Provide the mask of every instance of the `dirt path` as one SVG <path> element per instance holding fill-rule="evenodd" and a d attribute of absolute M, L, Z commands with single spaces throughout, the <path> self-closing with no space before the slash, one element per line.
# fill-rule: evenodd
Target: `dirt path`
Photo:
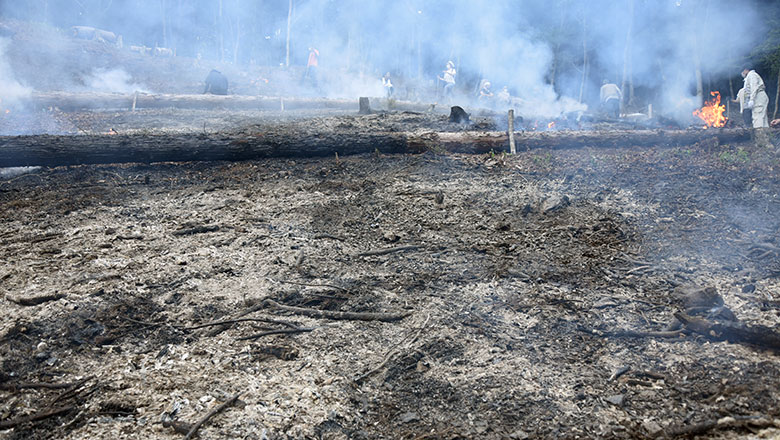
<path fill-rule="evenodd" d="M 635 438 L 728 416 L 779 416 L 780 362 L 777 355 L 757 348 L 686 335 L 673 339 L 600 336 L 599 331 L 663 330 L 681 306 L 675 292 L 686 286 L 714 287 L 739 320 L 775 327 L 778 318 L 780 261 L 778 253 L 780 166 L 776 158 L 747 148 L 722 147 L 714 153 L 698 149 L 588 150 L 523 153 L 511 158 L 499 155 L 364 156 L 313 160 L 75 167 L 51 169 L 0 181 L 0 287 L 7 297 L 0 332 L 2 364 L 0 420 L 10 420 L 52 407 L 73 406 L 63 414 L 0 432 L 4 438 L 184 438 L 160 423 L 166 413 L 192 424 L 212 408 L 240 391 L 239 402 L 203 424 L 201 438 L 585 438 Z M 412 313 L 399 322 L 329 320 L 293 315 L 262 304 L 265 298 L 292 306 L 334 311 Z M 89 379 L 72 390 L 11 387 L 22 382 L 72 383 Z M 8 300 L 60 293 L 66 298 L 34 306 L 20 306 Z M 237 317 L 251 308 L 242 318 L 269 319 L 192 329 L 184 327 Z M 306 331 L 238 340 L 264 331 L 293 327 Z M 713 429 L 704 434 L 725 438 L 749 431 Z M 380 255 L 360 255 L 375 250 L 394 250 Z"/>

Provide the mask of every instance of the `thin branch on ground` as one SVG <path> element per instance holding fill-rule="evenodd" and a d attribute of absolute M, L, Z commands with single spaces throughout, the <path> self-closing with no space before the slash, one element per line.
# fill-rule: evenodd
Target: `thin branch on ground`
<path fill-rule="evenodd" d="M 322 310 L 283 305 L 269 299 L 263 301 L 268 306 L 293 313 L 316 318 L 323 318 L 337 320 L 381 321 L 386 322 L 398 321 L 412 314 L 411 312 L 397 313 L 369 313 L 333 311 Z"/>
<path fill-rule="evenodd" d="M 182 330 L 194 330 L 198 329 L 212 326 L 225 325 L 242 322 L 261 322 L 277 324 L 283 325 L 292 328 L 298 328 L 296 325 L 285 321 L 276 320 L 265 318 L 238 318 L 226 320 L 216 321 L 202 324 L 188 327 L 181 327 Z"/>
<path fill-rule="evenodd" d="M 364 380 L 382 369 L 387 363 L 404 349 L 409 347 L 416 342 L 423 330 L 425 329 L 430 318 L 429 314 L 423 324 L 414 335 L 412 339 L 408 342 L 404 342 L 407 337 L 399 343 L 397 347 L 387 352 L 382 362 L 376 367 L 354 379 L 354 383 L 359 384 Z"/>
<path fill-rule="evenodd" d="M 268 278 L 271 282 L 290 284 L 303 286 L 308 287 L 326 287 L 340 290 L 344 292 L 348 291 L 347 289 L 337 286 L 329 284 L 322 284 L 306 283 L 284 280 L 275 280 Z"/>
<path fill-rule="evenodd" d="M 192 427 L 183 440 L 188 440 L 193 437 L 200 427 L 208 420 L 215 415 L 219 413 L 236 402 L 241 393 L 239 392 L 232 396 L 228 400 L 214 408 L 196 423 Z"/>
<path fill-rule="evenodd" d="M 95 378 L 95 376 L 88 376 L 73 384 L 68 388 L 49 402 L 47 406 L 50 407 L 59 401 L 67 399 L 72 397 L 76 395 L 81 387 L 86 383 L 91 380 Z"/>
<path fill-rule="evenodd" d="M 20 417 L 15 419 L 0 421 L 0 430 L 8 429 L 26 423 L 45 419 L 67 413 L 75 409 L 75 406 L 65 406 L 67 407 L 55 408 L 46 410 L 27 416 Z"/>
<path fill-rule="evenodd" d="M 294 328 L 290 329 L 285 329 L 271 330 L 251 335 L 238 338 L 236 340 L 240 341 L 245 340 L 253 340 L 265 336 L 280 334 L 295 334 L 305 332 L 310 332 L 316 329 L 314 328 Z"/>
<path fill-rule="evenodd" d="M 419 246 L 413 245 L 407 246 L 400 246 L 391 248 L 370 250 L 356 254 L 360 257 L 369 256 L 379 256 L 397 252 L 411 251 L 419 249 Z"/>
<path fill-rule="evenodd" d="M 584 332 L 595 336 L 604 337 L 622 337 L 645 338 L 650 337 L 661 338 L 676 339 L 685 334 L 685 330 L 669 331 L 639 331 L 627 330 L 605 331 L 590 329 L 583 327 L 578 328 Z"/>
<path fill-rule="evenodd" d="M 72 387 L 74 383 L 56 383 L 34 382 L 20 382 L 16 383 L 6 383 L 0 384 L 0 389 L 10 391 L 18 390 L 23 389 L 66 389 Z"/>

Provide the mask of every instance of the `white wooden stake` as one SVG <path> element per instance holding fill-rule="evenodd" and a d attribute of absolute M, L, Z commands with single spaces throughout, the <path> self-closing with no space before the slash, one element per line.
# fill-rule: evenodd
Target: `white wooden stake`
<path fill-rule="evenodd" d="M 516 154 L 516 148 L 514 136 L 514 110 L 510 109 L 508 112 L 508 133 L 510 149 L 510 154 Z"/>

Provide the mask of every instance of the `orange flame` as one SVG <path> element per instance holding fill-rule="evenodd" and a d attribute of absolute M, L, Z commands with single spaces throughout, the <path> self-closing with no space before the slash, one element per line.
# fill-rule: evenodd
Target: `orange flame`
<path fill-rule="evenodd" d="M 547 128 L 550 129 L 551 129 L 556 126 L 555 121 L 550 121 L 552 122 L 548 123 Z"/>
<path fill-rule="evenodd" d="M 721 104 L 721 97 L 719 91 L 714 91 L 710 93 L 714 99 L 705 102 L 704 106 L 700 109 L 693 110 L 693 115 L 698 117 L 704 121 L 706 125 L 706 128 L 711 127 L 724 127 L 728 119 L 724 116 L 725 106 Z"/>

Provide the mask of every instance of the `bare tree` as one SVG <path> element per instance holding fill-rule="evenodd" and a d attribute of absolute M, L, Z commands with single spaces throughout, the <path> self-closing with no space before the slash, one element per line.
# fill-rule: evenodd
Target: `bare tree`
<path fill-rule="evenodd" d="M 699 35 L 698 29 L 694 29 L 693 36 L 694 34 L 694 57 L 697 98 L 697 102 L 698 106 L 702 106 L 704 102 L 703 77 L 701 67 L 701 56 L 700 43 L 698 35 Z M 701 25 L 702 28 L 706 28 L 709 15 L 709 1 L 706 0 L 702 0 L 704 4 L 704 10 L 705 12 L 703 21 Z M 698 7 L 698 3 L 694 5 Z"/>
<path fill-rule="evenodd" d="M 560 19 L 557 31 L 554 32 L 553 37 L 555 44 L 553 51 L 553 56 L 550 77 L 550 83 L 554 90 L 555 87 L 556 76 L 559 63 L 560 53 L 560 46 L 563 39 L 565 16 L 565 12 L 568 8 L 568 0 L 559 0 L 559 2 L 556 9 L 560 11 Z"/>
<path fill-rule="evenodd" d="M 167 31 L 166 16 L 167 18 L 166 9 L 166 0 L 160 0 L 160 6 L 162 22 L 163 43 L 163 47 L 168 47 Z"/>
<path fill-rule="evenodd" d="M 289 68 L 290 62 L 290 50 L 291 30 L 293 7 L 293 0 L 289 0 L 288 14 L 287 21 L 286 45 L 286 59 L 285 66 Z"/>
<path fill-rule="evenodd" d="M 224 34 L 223 17 L 223 13 L 224 5 L 223 0 L 219 0 L 218 7 L 218 16 L 217 23 L 218 21 L 219 44 L 219 58 L 220 62 L 224 62 Z"/>
<path fill-rule="evenodd" d="M 589 65 L 587 31 L 588 33 L 587 22 L 587 15 L 583 13 L 582 20 L 582 25 L 583 35 L 582 39 L 583 53 L 583 65 L 582 69 L 581 82 L 579 94 L 579 102 L 582 103 L 584 98 L 585 89 L 589 74 Z"/>
<path fill-rule="evenodd" d="M 621 113 L 625 113 L 627 104 L 630 104 L 633 99 L 633 86 L 631 77 L 632 69 L 632 37 L 634 21 L 635 0 L 630 0 L 629 7 L 628 27 L 627 29 L 625 46 L 624 51 L 624 56 L 623 71 L 621 87 L 623 94 L 621 101 L 620 110 Z M 630 93 L 626 93 L 626 89 L 631 81 L 630 87 L 631 89 Z M 625 101 L 628 96 L 628 102 Z"/>
<path fill-rule="evenodd" d="M 778 71 L 777 89 L 776 93 L 774 110 L 772 119 L 773 119 L 777 118 L 778 110 L 778 103 L 780 100 L 780 68 Z"/>
<path fill-rule="evenodd" d="M 235 14 L 235 27 L 232 20 L 228 19 L 228 22 L 230 27 L 231 35 L 233 42 L 233 63 L 238 65 L 238 57 L 241 38 L 241 12 L 244 8 L 242 7 L 241 0 L 236 0 L 236 7 L 234 8 Z"/>

